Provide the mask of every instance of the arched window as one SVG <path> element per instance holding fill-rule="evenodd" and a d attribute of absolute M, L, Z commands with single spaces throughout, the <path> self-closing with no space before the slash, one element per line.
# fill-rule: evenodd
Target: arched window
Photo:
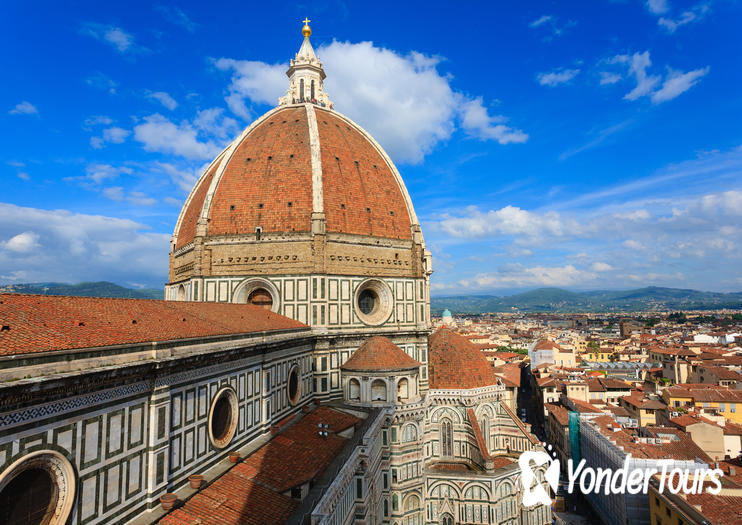
<path fill-rule="evenodd" d="M 185 286 L 181 284 L 178 288 L 177 291 L 177 300 L 180 301 L 185 301 L 186 299 L 186 293 Z"/>
<path fill-rule="evenodd" d="M 397 493 L 396 495 L 395 493 L 392 498 L 392 510 L 395 511 L 399 510 L 398 497 Z"/>
<path fill-rule="evenodd" d="M 403 436 L 402 442 L 411 442 L 417 440 L 417 430 L 414 424 L 409 424 L 404 427 L 403 432 Z"/>
<path fill-rule="evenodd" d="M 483 415 L 480 420 L 480 427 L 484 442 L 485 446 L 488 452 L 490 447 L 489 442 L 490 442 L 489 429 L 489 423 L 487 415 Z M 487 451 L 482 451 L 485 452 Z"/>
<path fill-rule="evenodd" d="M 248 296 L 247 302 L 250 304 L 261 307 L 268 310 L 272 309 L 273 304 L 273 300 L 271 295 L 269 291 L 263 288 L 255 288 Z"/>
<path fill-rule="evenodd" d="M 419 497 L 413 494 L 414 495 L 409 496 L 405 502 L 404 509 L 406 515 L 403 521 L 404 525 L 420 525 L 420 513 L 418 512 L 420 507 L 420 501 Z"/>
<path fill-rule="evenodd" d="M 444 513 L 441 518 L 441 525 L 454 525 L 453 516 L 447 513 Z"/>
<path fill-rule="evenodd" d="M 387 401 L 386 390 L 386 384 L 382 379 L 377 379 L 372 382 L 372 401 Z"/>
<path fill-rule="evenodd" d="M 360 400 L 360 382 L 356 379 L 350 379 L 349 384 L 349 399 L 357 401 Z"/>
<path fill-rule="evenodd" d="M 407 378 L 401 378 L 397 384 L 397 396 L 398 400 L 407 400 L 409 397 L 409 382 Z"/>
<path fill-rule="evenodd" d="M 303 102 L 304 100 L 304 79 L 300 79 L 300 89 L 299 94 L 300 102 Z"/>
<path fill-rule="evenodd" d="M 443 419 L 440 424 L 440 432 L 441 454 L 442 457 L 449 457 L 453 456 L 453 429 L 451 421 L 448 419 Z"/>
<path fill-rule="evenodd" d="M 311 80 L 311 88 L 310 86 L 311 94 L 311 100 L 313 101 L 315 98 L 315 81 L 313 80 Z"/>

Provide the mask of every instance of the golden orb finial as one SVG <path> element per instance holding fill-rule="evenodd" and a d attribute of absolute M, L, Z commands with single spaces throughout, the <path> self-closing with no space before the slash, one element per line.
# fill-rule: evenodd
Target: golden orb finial
<path fill-rule="evenodd" d="M 311 29 L 308 24 L 312 21 L 311 20 L 305 17 L 304 24 L 304 25 L 302 29 L 302 33 L 305 37 L 309 37 L 311 34 Z"/>

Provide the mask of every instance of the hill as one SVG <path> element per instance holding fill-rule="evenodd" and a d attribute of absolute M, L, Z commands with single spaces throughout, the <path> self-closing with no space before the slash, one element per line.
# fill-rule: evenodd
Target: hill
<path fill-rule="evenodd" d="M 49 295 L 57 295 L 103 297 L 149 299 L 164 299 L 164 290 L 150 289 L 133 289 L 120 286 L 111 282 L 101 281 L 99 282 L 85 282 L 77 284 L 57 283 L 33 283 L 0 285 L 0 293 L 42 294 Z"/>
<path fill-rule="evenodd" d="M 488 296 L 484 295 L 437 297 L 431 297 L 431 308 L 433 315 L 439 315 L 446 307 L 454 313 L 465 314 L 474 314 L 490 312 L 537 312 L 554 313 L 632 311 L 701 310 L 723 309 L 742 309 L 742 292 L 730 293 L 707 292 L 694 290 L 656 287 L 647 287 L 638 289 L 620 291 L 606 290 L 574 292 L 557 288 L 543 288 L 508 296 Z"/>

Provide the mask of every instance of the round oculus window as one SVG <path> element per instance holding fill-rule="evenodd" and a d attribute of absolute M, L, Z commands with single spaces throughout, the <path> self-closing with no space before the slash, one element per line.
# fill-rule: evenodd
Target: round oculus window
<path fill-rule="evenodd" d="M 392 313 L 393 305 L 392 291 L 386 283 L 377 279 L 368 279 L 359 285 L 355 293 L 355 311 L 362 322 L 368 325 L 377 326 L 382 324 L 387 321 Z"/>
<path fill-rule="evenodd" d="M 0 523 L 7 525 L 58 525 L 66 522 L 74 504 L 75 484 L 74 470 L 68 459 L 54 451 L 38 451 L 21 458 L 8 468 L 0 477 Z"/>
<path fill-rule="evenodd" d="M 375 312 L 378 307 L 379 300 L 378 296 L 375 291 L 369 288 L 362 290 L 360 294 L 359 293 L 358 304 L 359 310 L 366 315 L 371 315 Z"/>
<path fill-rule="evenodd" d="M 215 448 L 221 449 L 226 447 L 231 441 L 236 433 L 238 416 L 238 405 L 236 393 L 231 387 L 226 387 L 219 391 L 215 397 L 212 403 L 209 415 L 209 431 L 210 439 Z"/>

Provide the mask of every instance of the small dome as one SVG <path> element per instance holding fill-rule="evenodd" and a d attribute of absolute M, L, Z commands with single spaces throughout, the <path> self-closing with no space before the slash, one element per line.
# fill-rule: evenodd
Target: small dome
<path fill-rule="evenodd" d="M 350 371 L 366 371 L 371 372 L 394 371 L 417 369 L 421 364 L 406 353 L 389 339 L 382 336 L 374 336 L 365 341 L 353 354 L 347 362 L 340 369 Z"/>
<path fill-rule="evenodd" d="M 442 317 L 452 317 L 452 315 L 449 309 L 445 309 L 442 314 Z"/>
<path fill-rule="evenodd" d="M 463 337 L 456 334 L 448 328 L 441 328 L 429 337 L 429 367 L 430 387 L 434 389 L 469 389 L 495 385 L 499 382 L 492 366 L 481 351 L 472 343 Z"/>

